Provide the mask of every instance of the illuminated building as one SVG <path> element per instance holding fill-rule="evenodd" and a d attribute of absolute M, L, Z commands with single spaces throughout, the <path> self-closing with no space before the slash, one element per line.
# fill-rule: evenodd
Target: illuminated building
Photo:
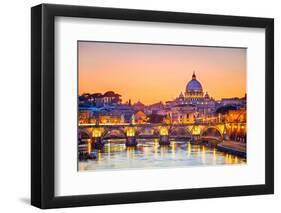
<path fill-rule="evenodd" d="M 170 121 L 167 123 L 193 123 L 196 116 L 196 107 L 195 107 L 191 105 L 179 105 L 171 107 L 169 111 L 167 111 L 167 117 L 169 119 L 165 121 Z"/>
<path fill-rule="evenodd" d="M 226 121 L 231 123 L 232 122 L 237 122 L 246 123 L 246 109 L 244 108 L 240 108 L 242 109 L 234 110 L 229 110 L 226 116 Z"/>
<path fill-rule="evenodd" d="M 86 123 L 90 123 L 90 119 L 92 118 L 92 111 L 90 110 L 80 110 L 79 113 L 79 123 L 82 124 Z"/>
<path fill-rule="evenodd" d="M 116 124 L 121 122 L 121 116 L 111 115 L 103 115 L 99 116 L 99 123 L 102 124 Z"/>
<path fill-rule="evenodd" d="M 172 108 L 173 108 L 186 105 L 193 106 L 193 113 L 194 115 L 196 111 L 197 113 L 196 117 L 200 117 L 215 113 L 217 102 L 212 98 L 211 98 L 207 92 L 204 94 L 203 88 L 201 83 L 197 80 L 195 73 L 193 73 L 192 78 L 186 85 L 184 94 L 181 92 L 179 96 L 173 101 L 167 102 L 168 105 Z"/>
<path fill-rule="evenodd" d="M 130 100 L 125 103 L 122 103 L 121 96 L 113 91 L 109 91 L 104 93 L 95 93 L 91 94 L 87 93 L 79 96 L 79 123 L 99 123 L 103 124 L 130 123 L 153 123 L 198 123 L 202 122 L 204 123 L 225 122 L 223 121 L 231 122 L 236 116 L 236 123 L 239 116 L 239 122 L 246 122 L 246 95 L 242 98 L 225 98 L 215 101 L 208 93 L 203 91 L 203 86 L 197 78 L 194 72 L 190 81 L 186 84 L 184 92 L 180 92 L 179 96 L 173 100 L 167 101 L 165 103 L 159 102 L 149 105 L 145 105 L 139 101 L 133 104 L 132 105 Z"/>
<path fill-rule="evenodd" d="M 135 122 L 138 124 L 146 123 L 148 119 L 148 118 L 144 112 L 140 111 L 139 111 L 135 113 L 134 116 Z"/>

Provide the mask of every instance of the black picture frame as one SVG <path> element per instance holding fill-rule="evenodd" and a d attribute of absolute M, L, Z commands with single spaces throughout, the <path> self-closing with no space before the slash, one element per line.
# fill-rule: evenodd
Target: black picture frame
<path fill-rule="evenodd" d="M 31 8 L 31 204 L 43 209 L 50 208 L 70 207 L 113 204 L 165 201 L 176 200 L 206 198 L 215 198 L 219 197 L 270 194 L 274 193 L 274 19 L 264 18 L 202 14 L 172 12 L 108 8 L 96 7 L 42 4 Z M 265 133 L 265 184 L 257 185 L 235 186 L 230 186 L 210 188 L 185 189 L 121 193 L 65 196 L 57 197 L 54 194 L 55 187 L 54 152 L 55 148 L 54 144 L 55 128 L 55 107 L 54 62 L 55 58 L 54 35 L 54 27 L 55 17 L 59 16 L 68 17 L 94 18 L 137 21 L 171 23 L 193 24 L 258 28 L 264 28 L 266 33 L 265 63 L 266 116 Z"/>

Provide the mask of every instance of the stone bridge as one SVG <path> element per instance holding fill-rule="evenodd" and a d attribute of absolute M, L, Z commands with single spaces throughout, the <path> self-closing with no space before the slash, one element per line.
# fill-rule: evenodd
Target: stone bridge
<path fill-rule="evenodd" d="M 245 137 L 246 133 L 246 123 L 225 123 L 219 122 L 221 123 L 207 123 L 173 124 L 153 124 L 149 123 L 143 124 L 108 124 L 104 125 L 88 124 L 80 124 L 78 127 L 78 137 L 80 141 L 90 139 L 96 148 L 103 147 L 103 144 L 109 139 L 126 139 L 126 146 L 136 145 L 136 139 L 151 138 L 160 138 L 159 143 L 163 145 L 169 144 L 169 139 L 187 139 L 199 143 L 210 140 L 215 140 L 219 142 L 225 139 L 236 137 L 241 138 Z"/>

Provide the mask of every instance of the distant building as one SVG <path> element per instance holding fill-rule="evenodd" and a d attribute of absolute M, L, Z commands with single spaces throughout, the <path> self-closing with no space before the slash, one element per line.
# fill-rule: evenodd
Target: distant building
<path fill-rule="evenodd" d="M 165 103 L 161 102 L 149 105 L 145 105 L 139 101 L 131 105 L 131 100 L 125 103 L 122 103 L 121 95 L 118 94 L 113 91 L 108 91 L 103 94 L 101 93 L 95 93 L 91 94 L 87 93 L 79 96 L 79 123 L 99 123 L 104 124 L 115 123 L 159 123 L 163 122 L 168 123 L 195 123 L 206 122 L 210 123 L 215 122 L 221 122 L 226 120 L 230 122 L 234 121 L 246 122 L 246 106 L 247 100 L 246 95 L 242 98 L 224 98 L 218 101 L 214 100 L 207 92 L 204 92 L 202 85 L 197 79 L 197 78 L 194 72 L 191 79 L 186 85 L 184 93 L 182 92 L 173 100 L 166 101 Z"/>
<path fill-rule="evenodd" d="M 92 118 L 92 114 L 93 115 L 91 110 L 80 110 L 79 113 L 79 123 L 82 124 L 86 123 L 90 123 L 90 119 Z"/>
<path fill-rule="evenodd" d="M 140 124 L 146 123 L 148 121 L 148 117 L 146 115 L 143 111 L 139 111 L 135 113 L 134 116 L 135 123 Z"/>
<path fill-rule="evenodd" d="M 102 98 L 103 100 L 103 104 L 106 105 L 114 105 L 121 104 L 122 100 L 121 99 L 121 95 L 118 94 L 113 92 L 114 91 L 109 91 L 105 93 L 104 94 Z"/>
<path fill-rule="evenodd" d="M 196 103 L 196 102 L 201 100 L 202 99 L 204 95 L 203 90 L 203 88 L 201 84 L 196 78 L 195 71 L 192 76 L 192 80 L 189 81 L 186 86 L 185 95 L 185 100 L 186 100 L 192 103 Z"/>
<path fill-rule="evenodd" d="M 198 117 L 203 116 L 215 113 L 217 102 L 212 98 L 211 98 L 207 92 L 204 94 L 203 88 L 201 84 L 197 79 L 195 73 L 193 73 L 192 78 L 187 84 L 185 89 L 185 93 L 183 95 L 182 91 L 179 96 L 173 101 L 166 102 L 169 107 L 175 107 L 180 105 L 184 106 L 185 105 L 190 105 L 195 107 L 195 111 L 198 112 Z"/>
<path fill-rule="evenodd" d="M 240 105 L 241 103 L 241 99 L 237 97 L 233 98 L 225 98 L 221 99 L 220 104 L 221 105 L 225 106 L 226 105 Z"/>
<path fill-rule="evenodd" d="M 133 109 L 136 111 L 144 111 L 145 107 L 145 105 L 139 101 L 138 102 L 132 105 Z"/>
<path fill-rule="evenodd" d="M 100 115 L 99 118 L 99 124 L 116 124 L 121 123 L 122 116 L 116 115 Z"/>
<path fill-rule="evenodd" d="M 109 91 L 103 94 L 101 93 L 94 93 L 92 94 L 86 93 L 79 96 L 79 106 L 82 107 L 102 107 L 106 105 L 116 105 L 121 104 L 122 100 L 121 99 L 121 95 L 118 94 L 113 92 L 114 91 Z"/>
<path fill-rule="evenodd" d="M 122 118 L 121 122 L 122 121 L 125 123 L 130 123 L 132 119 L 132 117 L 134 114 L 134 108 L 133 110 L 132 106 L 121 104 L 119 105 L 118 105 L 114 107 L 107 109 L 109 112 L 110 113 L 115 114 L 113 115 L 118 115 Z"/>
<path fill-rule="evenodd" d="M 239 122 L 243 123 L 246 122 L 247 117 L 246 113 L 246 109 L 244 108 L 242 108 L 238 110 L 229 110 L 226 116 L 226 121 L 229 122 Z"/>
<path fill-rule="evenodd" d="M 245 96 L 241 98 L 236 97 L 232 98 L 225 98 L 221 99 L 220 104 L 221 105 L 234 105 L 240 107 L 246 107 L 247 102 L 246 93 Z"/>
<path fill-rule="evenodd" d="M 171 107 L 169 111 L 167 111 L 167 116 L 165 120 L 168 123 L 193 123 L 196 115 L 196 107 L 191 105 L 186 105 L 180 105 L 172 107 Z"/>
<path fill-rule="evenodd" d="M 157 114 L 157 112 L 164 109 L 165 107 L 165 106 L 162 102 L 158 102 L 158 103 L 153 104 L 146 107 L 144 112 L 147 114 Z"/>

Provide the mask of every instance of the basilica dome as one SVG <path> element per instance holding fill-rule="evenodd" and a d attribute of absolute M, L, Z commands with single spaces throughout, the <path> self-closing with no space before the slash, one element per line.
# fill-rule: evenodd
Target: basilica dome
<path fill-rule="evenodd" d="M 203 91 L 203 89 L 201 84 L 197 79 L 196 81 L 196 77 L 195 73 L 193 73 L 192 78 L 193 79 L 189 81 L 186 86 L 186 93 L 202 93 Z"/>

